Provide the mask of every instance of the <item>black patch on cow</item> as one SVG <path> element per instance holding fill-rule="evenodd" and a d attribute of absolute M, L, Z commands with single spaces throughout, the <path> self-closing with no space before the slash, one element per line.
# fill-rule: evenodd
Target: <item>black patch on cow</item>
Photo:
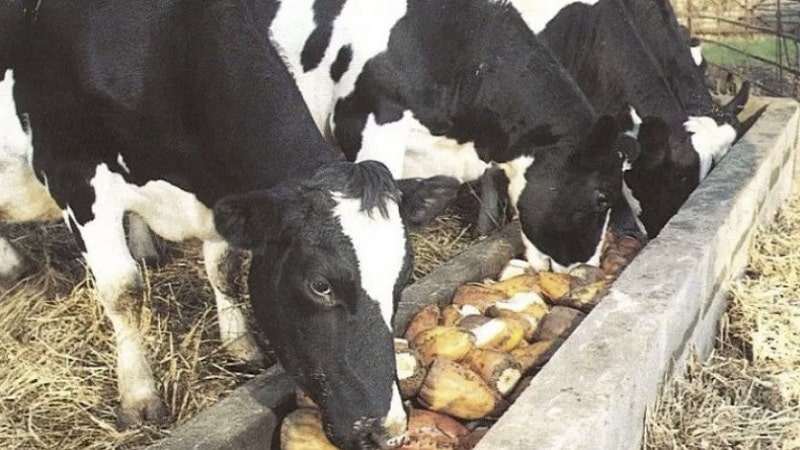
<path fill-rule="evenodd" d="M 334 82 L 339 82 L 343 74 L 347 71 L 352 60 L 352 49 L 350 45 L 346 45 L 341 47 L 334 62 L 333 63 L 330 68 L 330 76 Z"/>
<path fill-rule="evenodd" d="M 333 22 L 340 13 L 345 0 L 316 0 L 313 5 L 314 13 L 314 20 L 316 27 L 306 40 L 300 59 L 304 72 L 308 72 L 318 67 L 322 60 L 329 45 L 333 29 Z"/>

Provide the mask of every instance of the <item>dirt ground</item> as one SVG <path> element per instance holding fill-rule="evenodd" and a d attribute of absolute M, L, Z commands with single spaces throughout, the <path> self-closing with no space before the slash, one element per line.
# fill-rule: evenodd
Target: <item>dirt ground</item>
<path fill-rule="evenodd" d="M 686 374 L 668 384 L 655 409 L 647 419 L 643 450 L 687 449 L 800 449 L 800 193 L 796 192 L 785 204 L 773 223 L 760 230 L 750 251 L 750 263 L 742 277 L 731 285 L 728 310 L 721 323 L 715 349 L 706 362 L 692 361 Z"/>

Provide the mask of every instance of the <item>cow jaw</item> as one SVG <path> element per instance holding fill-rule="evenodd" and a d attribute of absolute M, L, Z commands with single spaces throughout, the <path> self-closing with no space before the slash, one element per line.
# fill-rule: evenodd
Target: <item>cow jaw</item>
<path fill-rule="evenodd" d="M 686 131 L 692 134 L 691 137 L 692 146 L 697 153 L 700 159 L 699 181 L 702 181 L 709 173 L 714 163 L 724 156 L 730 148 L 736 137 L 736 131 L 731 124 L 717 124 L 715 120 L 707 116 L 690 116 L 684 124 Z"/>

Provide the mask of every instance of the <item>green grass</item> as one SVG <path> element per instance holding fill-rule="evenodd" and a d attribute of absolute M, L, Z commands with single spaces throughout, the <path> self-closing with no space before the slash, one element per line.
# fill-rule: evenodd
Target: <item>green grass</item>
<path fill-rule="evenodd" d="M 777 38 L 773 36 L 758 36 L 751 38 L 742 37 L 716 38 L 714 40 L 718 41 L 736 48 L 772 61 L 777 61 Z M 707 42 L 703 42 L 703 55 L 710 62 L 721 65 L 729 66 L 746 65 L 748 62 L 748 57 L 733 50 Z M 790 55 L 794 53 L 794 43 L 785 40 L 784 45 L 788 47 Z"/>

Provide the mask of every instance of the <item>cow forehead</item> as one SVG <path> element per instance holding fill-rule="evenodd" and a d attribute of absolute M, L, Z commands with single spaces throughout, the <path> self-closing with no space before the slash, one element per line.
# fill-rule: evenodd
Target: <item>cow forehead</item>
<path fill-rule="evenodd" d="M 362 287 L 369 297 L 378 303 L 384 320 L 387 326 L 392 329 L 391 321 L 394 305 L 394 289 L 407 258 L 406 235 L 397 203 L 387 200 L 386 209 L 387 214 L 384 216 L 377 207 L 370 211 L 362 210 L 361 199 L 346 198 L 339 192 L 330 192 L 335 203 L 334 216 L 339 220 L 344 234 L 350 239 L 356 255 Z"/>

